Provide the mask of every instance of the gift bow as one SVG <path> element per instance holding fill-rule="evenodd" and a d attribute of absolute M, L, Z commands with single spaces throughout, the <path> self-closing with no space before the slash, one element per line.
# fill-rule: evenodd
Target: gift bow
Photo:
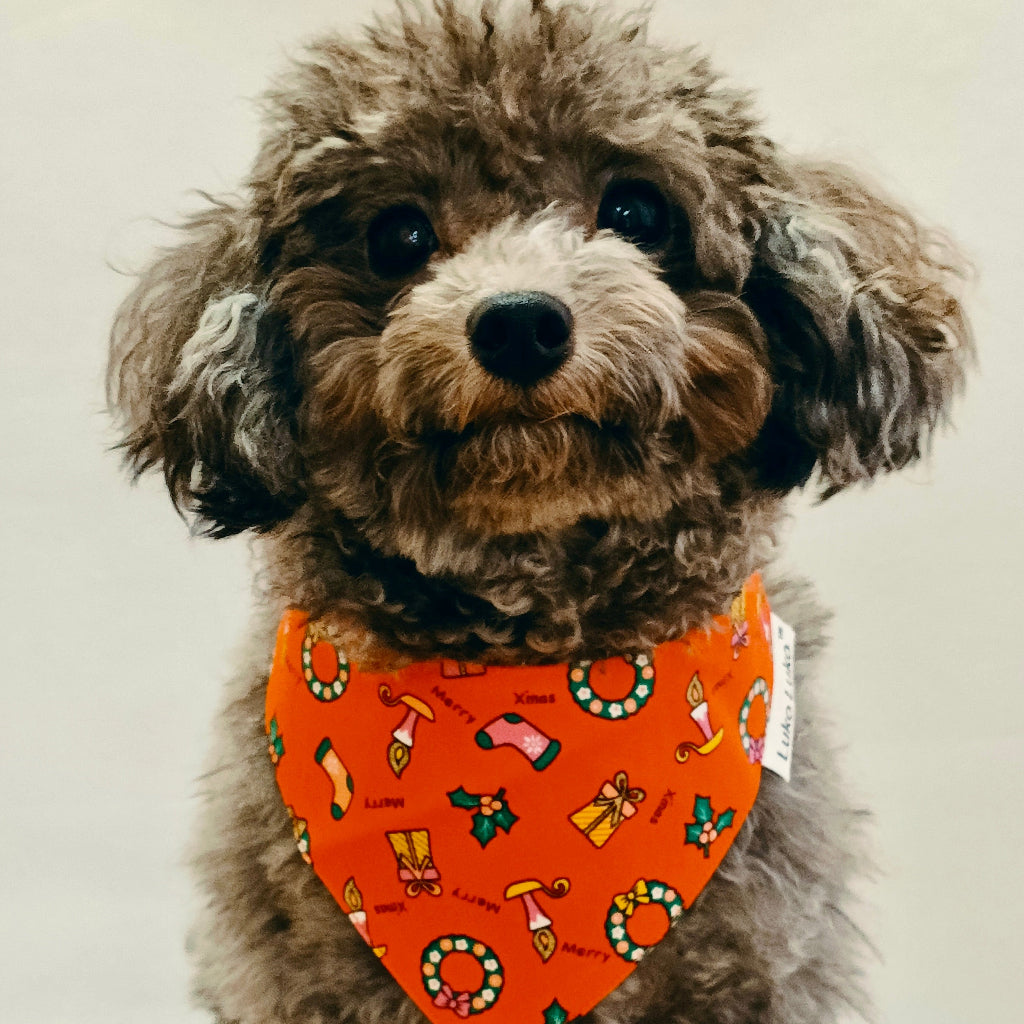
<path fill-rule="evenodd" d="M 611 815 L 610 826 L 616 828 L 624 818 L 632 817 L 637 811 L 635 804 L 645 799 L 646 794 L 641 788 L 629 788 L 627 773 L 620 771 L 614 776 L 613 783 L 605 782 L 600 792 L 594 801 L 595 805 L 604 809 L 602 814 L 591 824 L 591 828 Z"/>
<path fill-rule="evenodd" d="M 613 901 L 616 907 L 627 917 L 631 917 L 639 904 L 649 904 L 651 900 L 646 882 L 641 878 L 628 893 L 615 895 Z"/>
<path fill-rule="evenodd" d="M 460 1018 L 468 1018 L 470 1011 L 470 995 L 467 991 L 455 994 L 449 984 L 445 982 L 433 1001 L 434 1005 L 440 1008 L 451 1008 Z"/>
<path fill-rule="evenodd" d="M 432 861 L 428 859 L 421 865 L 415 865 L 403 855 L 399 859 L 399 879 L 406 883 L 406 892 L 409 897 L 414 897 L 423 892 L 433 896 L 440 896 L 442 890 L 436 880 L 440 878 L 440 874 Z"/>
<path fill-rule="evenodd" d="M 733 659 L 739 658 L 739 649 L 748 647 L 750 643 L 749 630 L 749 624 L 746 620 L 734 627 L 733 635 L 731 641 L 731 646 L 733 650 Z"/>

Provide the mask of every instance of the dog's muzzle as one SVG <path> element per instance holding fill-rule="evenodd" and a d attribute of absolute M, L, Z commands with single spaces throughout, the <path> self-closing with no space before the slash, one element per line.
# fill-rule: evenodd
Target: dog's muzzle
<path fill-rule="evenodd" d="M 571 354 L 573 318 L 568 307 L 552 295 L 535 291 L 496 293 L 481 301 L 469 315 L 466 327 L 473 355 L 482 367 L 495 377 L 526 387 L 554 373 Z"/>

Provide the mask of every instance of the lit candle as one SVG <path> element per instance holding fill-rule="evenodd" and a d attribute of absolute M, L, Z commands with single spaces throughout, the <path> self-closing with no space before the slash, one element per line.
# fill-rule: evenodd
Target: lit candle
<path fill-rule="evenodd" d="M 706 742 L 699 746 L 691 742 L 682 742 L 676 750 L 676 758 L 679 763 L 686 763 L 692 750 L 703 756 L 714 750 L 720 742 L 724 734 L 723 728 L 713 733 L 710 721 L 709 706 L 705 699 L 704 689 L 698 674 L 695 672 L 686 690 L 687 700 L 691 708 L 690 715 L 701 731 Z"/>

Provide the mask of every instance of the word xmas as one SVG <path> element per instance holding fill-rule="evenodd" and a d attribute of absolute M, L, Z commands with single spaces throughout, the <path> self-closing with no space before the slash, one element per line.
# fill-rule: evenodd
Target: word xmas
<path fill-rule="evenodd" d="M 669 789 L 663 796 L 653 813 L 650 819 L 650 824 L 656 824 L 664 813 L 667 808 L 671 805 L 676 794 L 675 792 Z"/>
<path fill-rule="evenodd" d="M 390 903 L 374 905 L 374 912 L 378 914 L 395 913 L 408 913 L 404 901 L 399 901 Z"/>
<path fill-rule="evenodd" d="M 515 704 L 526 704 L 530 705 L 543 704 L 553 704 L 556 700 L 555 694 L 537 694 L 524 691 L 514 693 L 515 700 Z"/>

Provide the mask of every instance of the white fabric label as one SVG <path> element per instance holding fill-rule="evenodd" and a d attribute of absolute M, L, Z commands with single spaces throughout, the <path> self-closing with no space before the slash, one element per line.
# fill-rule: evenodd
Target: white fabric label
<path fill-rule="evenodd" d="M 772 703 L 767 722 L 762 766 L 789 782 L 792 761 L 795 720 L 795 680 L 794 661 L 795 631 L 773 613 L 771 617 L 773 672 Z"/>

